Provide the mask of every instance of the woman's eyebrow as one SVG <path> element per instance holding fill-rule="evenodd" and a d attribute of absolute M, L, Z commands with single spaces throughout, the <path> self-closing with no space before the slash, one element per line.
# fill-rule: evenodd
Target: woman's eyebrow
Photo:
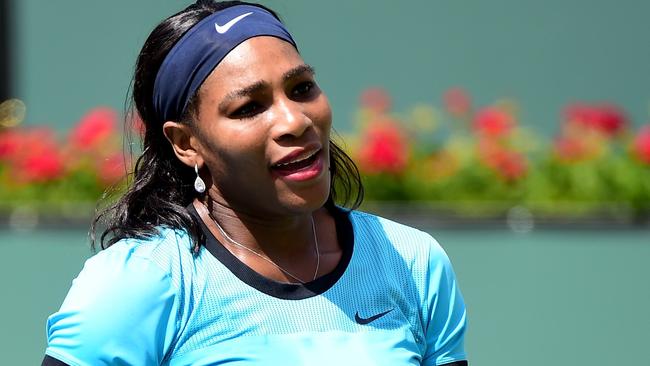
<path fill-rule="evenodd" d="M 223 100 L 219 104 L 219 109 L 224 110 L 228 103 L 230 103 L 234 99 L 252 94 L 259 90 L 263 89 L 267 84 L 263 81 L 258 81 L 254 83 L 240 89 L 235 90 L 230 92 L 224 96 Z"/>
<path fill-rule="evenodd" d="M 306 64 L 302 64 L 302 65 L 297 66 L 284 73 L 283 78 L 284 82 L 288 80 L 304 73 L 309 73 L 310 75 L 314 75 L 315 73 L 315 69 L 311 66 Z"/>
<path fill-rule="evenodd" d="M 242 88 L 230 92 L 225 95 L 223 99 L 219 104 L 219 109 L 224 110 L 229 102 L 235 99 L 249 95 L 253 94 L 267 86 L 267 83 L 264 81 L 257 81 L 257 82 Z M 306 64 L 302 64 L 295 67 L 289 70 L 283 74 L 282 79 L 285 81 L 289 80 L 297 76 L 307 73 L 311 75 L 315 75 L 315 69 L 311 66 Z"/>

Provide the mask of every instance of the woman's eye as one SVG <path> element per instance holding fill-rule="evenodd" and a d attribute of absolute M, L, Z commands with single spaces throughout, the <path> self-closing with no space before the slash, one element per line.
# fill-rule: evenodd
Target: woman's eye
<path fill-rule="evenodd" d="M 259 104 L 255 102 L 249 102 L 244 105 L 236 110 L 232 113 L 231 117 L 236 118 L 246 118 L 254 116 L 262 110 L 262 106 Z"/>
<path fill-rule="evenodd" d="M 306 97 L 310 96 L 315 89 L 316 87 L 315 83 L 311 81 L 305 81 L 307 82 L 302 82 L 296 85 L 292 91 L 293 96 L 298 98 L 302 97 Z"/>

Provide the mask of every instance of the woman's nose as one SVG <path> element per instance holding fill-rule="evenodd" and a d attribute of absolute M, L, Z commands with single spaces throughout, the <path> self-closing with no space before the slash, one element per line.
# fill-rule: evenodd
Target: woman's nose
<path fill-rule="evenodd" d="M 303 106 L 298 102 L 287 99 L 282 99 L 277 102 L 278 111 L 276 120 L 274 122 L 274 139 L 283 139 L 299 137 L 303 135 L 312 124 L 310 119 L 304 112 Z"/>

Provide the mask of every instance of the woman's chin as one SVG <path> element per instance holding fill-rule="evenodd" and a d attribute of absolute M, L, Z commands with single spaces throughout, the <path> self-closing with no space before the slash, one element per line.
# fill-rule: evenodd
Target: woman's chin
<path fill-rule="evenodd" d="M 295 212 L 309 212 L 314 211 L 322 207 L 327 201 L 329 197 L 330 191 L 329 176 L 327 182 L 309 187 L 309 189 L 290 189 L 281 193 L 279 198 L 280 204 Z"/>

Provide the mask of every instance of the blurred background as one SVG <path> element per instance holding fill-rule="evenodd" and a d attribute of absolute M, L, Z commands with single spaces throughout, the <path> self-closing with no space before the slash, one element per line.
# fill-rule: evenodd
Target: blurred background
<path fill-rule="evenodd" d="M 453 261 L 469 310 L 468 354 L 473 365 L 581 365 L 650 364 L 647 335 L 650 330 L 650 265 L 650 43 L 649 2 L 640 0 L 459 1 L 455 0 L 383 1 L 359 0 L 344 2 L 270 0 L 261 2 L 280 13 L 332 103 L 338 139 L 359 164 L 367 188 L 366 209 L 431 232 L 441 243 Z M 188 1 L 154 0 L 96 2 L 80 1 L 0 0 L 0 283 L 5 290 L 0 345 L 6 364 L 38 364 L 45 348 L 45 318 L 56 311 L 72 281 L 89 255 L 87 232 L 96 200 L 108 186 L 124 184 L 123 134 L 138 135 L 137 121 L 125 130 L 121 123 L 129 117 L 125 107 L 135 57 L 156 22 L 188 5 Z"/>

